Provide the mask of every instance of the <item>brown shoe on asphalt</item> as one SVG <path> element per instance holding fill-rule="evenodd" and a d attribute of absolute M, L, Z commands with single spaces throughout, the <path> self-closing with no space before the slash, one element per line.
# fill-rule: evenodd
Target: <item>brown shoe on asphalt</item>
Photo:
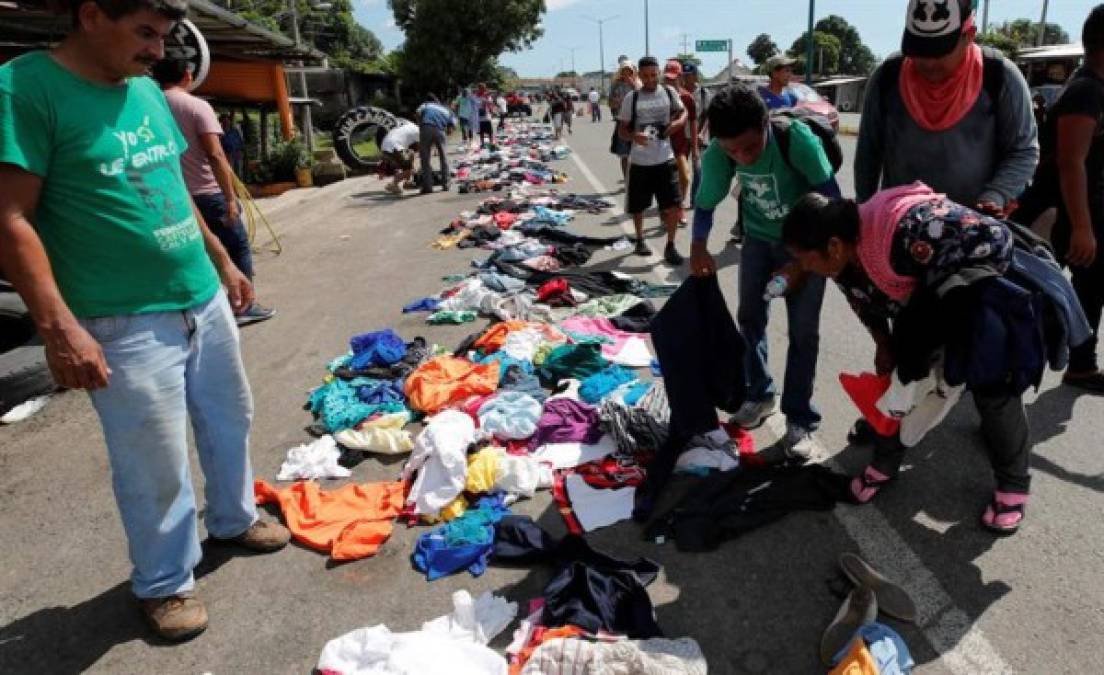
<path fill-rule="evenodd" d="M 852 583 L 858 587 L 869 587 L 876 594 L 879 611 L 886 615 L 899 620 L 915 624 L 917 620 L 917 609 L 913 600 L 903 588 L 885 577 L 857 555 L 850 553 L 845 553 L 840 556 L 839 563 L 840 568 Z"/>
<path fill-rule="evenodd" d="M 860 587 L 853 590 L 843 602 L 833 622 L 828 626 L 823 635 L 820 647 L 820 658 L 825 665 L 831 665 L 836 654 L 849 645 L 856 632 L 863 626 L 874 623 L 877 619 L 878 605 L 874 591 L 866 587 Z"/>
<path fill-rule="evenodd" d="M 252 551 L 263 553 L 274 552 L 286 546 L 290 539 L 290 531 L 280 523 L 259 520 L 242 534 L 230 539 L 219 539 L 212 537 L 215 542 L 230 544 L 236 544 Z"/>
<path fill-rule="evenodd" d="M 208 616 L 205 606 L 189 592 L 162 598 L 139 599 L 141 610 L 152 629 L 159 637 L 172 642 L 179 642 L 191 639 L 203 632 L 208 627 Z"/>

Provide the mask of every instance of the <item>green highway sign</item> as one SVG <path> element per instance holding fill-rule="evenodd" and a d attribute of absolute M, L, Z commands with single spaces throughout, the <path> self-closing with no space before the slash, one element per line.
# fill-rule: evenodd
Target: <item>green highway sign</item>
<path fill-rule="evenodd" d="M 729 51 L 730 40 L 696 40 L 696 51 L 701 52 L 725 52 Z"/>

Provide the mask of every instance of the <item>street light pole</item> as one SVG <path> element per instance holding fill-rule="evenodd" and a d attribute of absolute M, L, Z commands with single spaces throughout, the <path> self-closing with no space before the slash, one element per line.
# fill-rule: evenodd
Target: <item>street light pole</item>
<path fill-rule="evenodd" d="M 812 73 L 812 67 L 814 51 L 814 32 L 815 10 L 815 0 L 809 0 L 808 35 L 806 55 L 806 84 L 811 85 L 813 80 Z"/>
<path fill-rule="evenodd" d="M 303 105 L 302 116 L 302 131 L 308 152 L 314 153 L 312 112 L 310 106 L 306 75 L 303 70 L 304 62 L 298 61 L 299 72 L 297 77 L 302 94 L 306 100 Z M 299 19 L 297 0 L 288 0 L 288 10 L 291 15 L 291 20 L 294 42 L 297 50 L 302 49 L 302 41 L 298 23 Z"/>
<path fill-rule="evenodd" d="M 597 24 L 599 29 L 600 61 L 600 75 L 601 89 L 603 96 L 606 91 L 606 74 L 604 56 L 604 36 L 603 27 L 604 23 L 608 22 L 618 17 L 618 15 L 615 15 L 600 19 L 590 17 L 584 17 L 585 19 Z"/>
<path fill-rule="evenodd" d="M 1042 46 L 1045 42 L 1045 35 L 1047 19 L 1049 0 L 1044 0 L 1043 2 L 1039 33 L 1037 39 L 1037 46 Z"/>
<path fill-rule="evenodd" d="M 651 55 L 650 46 L 650 36 L 649 13 L 649 0 L 644 0 L 645 35 L 645 55 Z"/>
<path fill-rule="evenodd" d="M 984 0 L 983 8 L 982 23 L 982 29 L 981 31 L 983 35 L 988 32 L 989 8 L 990 4 L 990 0 Z"/>

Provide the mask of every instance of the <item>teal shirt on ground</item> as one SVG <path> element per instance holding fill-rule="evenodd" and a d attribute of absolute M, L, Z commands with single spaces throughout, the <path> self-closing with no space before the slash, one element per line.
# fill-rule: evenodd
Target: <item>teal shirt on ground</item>
<path fill-rule="evenodd" d="M 695 200 L 695 207 L 708 211 L 714 210 L 728 195 L 734 178 L 739 178 L 741 189 L 741 207 L 745 208 L 744 221 L 746 235 L 771 242 L 780 242 L 782 224 L 791 207 L 804 195 L 831 179 L 833 175 L 832 166 L 818 138 L 803 122 L 794 119 L 789 130 L 789 164 L 783 157 L 772 131 L 762 155 L 753 165 L 742 166 L 733 161 L 715 139 L 703 154 L 701 184 Z"/>
<path fill-rule="evenodd" d="M 221 284 L 206 249 L 181 172 L 180 158 L 187 146 L 155 81 L 139 76 L 117 86 L 96 84 L 63 68 L 47 52 L 32 52 L 0 66 L 0 162 L 12 164 L 43 179 L 42 190 L 33 222 L 47 252 L 61 295 L 78 318 L 182 310 L 208 301 Z"/>

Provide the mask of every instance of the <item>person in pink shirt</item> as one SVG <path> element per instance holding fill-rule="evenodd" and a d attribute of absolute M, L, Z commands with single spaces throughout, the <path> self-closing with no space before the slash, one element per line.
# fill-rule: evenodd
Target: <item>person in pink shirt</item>
<path fill-rule="evenodd" d="M 193 200 L 214 234 L 218 237 L 240 271 L 252 281 L 254 276 L 252 257 L 248 235 L 241 219 L 240 205 L 235 192 L 233 171 L 221 145 L 221 140 L 224 130 L 211 105 L 204 100 L 191 94 L 188 90 L 194 81 L 187 61 L 169 58 L 156 63 L 151 73 L 161 86 L 173 116 L 189 146 L 180 160 L 186 185 Z M 239 327 L 266 320 L 275 315 L 275 311 L 255 303 L 236 317 Z"/>

